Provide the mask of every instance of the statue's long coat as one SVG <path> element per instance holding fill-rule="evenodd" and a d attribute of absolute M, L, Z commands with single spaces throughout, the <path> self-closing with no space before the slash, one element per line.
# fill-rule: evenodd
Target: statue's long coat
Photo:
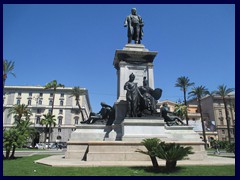
<path fill-rule="evenodd" d="M 135 39 L 136 35 L 134 33 L 134 29 L 132 25 L 131 18 L 132 14 L 130 14 L 130 15 L 126 17 L 124 24 L 127 24 L 128 29 L 127 34 L 128 32 L 128 37 L 132 37 L 132 40 L 137 40 Z M 144 25 L 142 18 L 138 15 L 137 15 L 139 19 L 140 26 L 140 30 L 139 39 L 142 40 L 143 34 L 142 26 Z"/>

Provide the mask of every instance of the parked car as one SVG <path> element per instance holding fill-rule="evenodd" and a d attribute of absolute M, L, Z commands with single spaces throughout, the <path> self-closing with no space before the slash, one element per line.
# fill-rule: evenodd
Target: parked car
<path fill-rule="evenodd" d="M 36 148 L 41 149 L 46 149 L 46 144 L 44 143 L 37 143 L 35 146 Z"/>

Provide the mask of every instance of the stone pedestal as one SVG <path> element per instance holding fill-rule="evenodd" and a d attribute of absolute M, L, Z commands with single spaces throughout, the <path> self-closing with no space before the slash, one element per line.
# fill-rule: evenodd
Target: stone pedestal
<path fill-rule="evenodd" d="M 157 53 L 148 50 L 141 44 L 126 44 L 122 50 L 116 50 L 113 64 L 117 71 L 117 100 L 115 104 L 116 115 L 115 120 L 112 126 L 94 125 L 89 124 L 78 126 L 76 131 L 72 133 L 70 140 L 68 142 L 67 151 L 65 155 L 66 158 L 76 158 L 89 161 L 141 161 L 143 160 L 150 161 L 149 157 L 135 151 L 138 149 L 147 150 L 141 143 L 142 140 L 148 138 L 158 138 L 162 141 L 169 142 L 169 143 L 174 142 L 186 146 L 192 146 L 195 154 L 188 156 L 192 159 L 204 159 L 207 155 L 204 149 L 204 144 L 197 133 L 193 131 L 193 127 L 185 126 L 170 126 L 172 127 L 165 126 L 164 120 L 159 117 L 133 118 L 125 118 L 127 110 L 126 93 L 124 89 L 124 85 L 129 79 L 129 75 L 134 72 L 135 76 L 135 81 L 139 86 L 143 86 L 143 77 L 147 78 L 150 87 L 154 90 L 153 61 Z"/>
<path fill-rule="evenodd" d="M 160 139 L 166 139 L 165 135 L 164 134 L 164 120 L 159 118 L 159 117 L 153 117 L 149 118 L 125 118 L 123 124 L 123 136 L 122 141 L 130 141 L 141 142 L 143 139 L 148 138 L 154 138 L 156 137 Z"/>
<path fill-rule="evenodd" d="M 192 126 L 166 126 L 163 119 L 159 117 L 152 117 L 150 118 L 146 117 L 144 118 L 125 118 L 123 123 L 118 125 L 107 126 L 101 125 L 82 125 L 77 127 L 77 130 L 72 133 L 70 140 L 67 144 L 67 151 L 65 155 L 66 159 L 77 158 L 82 160 L 93 161 L 142 161 L 144 160 L 149 161 L 149 157 L 134 151 L 138 149 L 146 150 L 144 146 L 141 143 L 142 140 L 148 138 L 158 138 L 162 141 L 169 143 L 175 143 L 180 144 L 184 146 L 192 146 L 194 153 L 188 157 L 193 160 L 202 160 L 206 158 L 207 154 L 204 148 L 204 144 L 200 138 L 200 135 L 194 131 Z"/>
<path fill-rule="evenodd" d="M 124 90 L 124 85 L 129 79 L 129 75 L 134 72 L 135 78 L 134 82 L 138 83 L 138 87 L 143 85 L 143 77 L 146 77 L 151 88 L 154 89 L 154 82 L 153 63 L 154 59 L 157 54 L 157 52 L 146 49 L 143 44 L 126 44 L 124 48 L 121 50 L 116 50 L 114 59 L 113 64 L 117 71 L 117 100 L 115 103 L 116 115 L 116 119 L 113 124 L 121 124 L 123 121 L 126 115 L 127 108 L 126 99 L 126 90 Z"/>
<path fill-rule="evenodd" d="M 119 102 L 122 100 L 126 100 L 126 92 L 123 88 L 125 83 L 129 80 L 129 75 L 132 73 L 136 74 L 135 75 L 135 82 L 139 85 L 137 86 L 142 86 L 143 84 L 143 77 L 146 76 L 149 82 L 149 86 L 154 89 L 154 84 L 153 65 L 153 61 L 155 57 L 157 54 L 157 52 L 151 51 L 145 48 L 143 44 L 126 44 L 124 48 L 121 50 L 116 50 L 114 59 L 113 64 L 117 71 L 117 102 Z"/>
<path fill-rule="evenodd" d="M 82 125 L 76 126 L 76 130 L 73 132 L 72 133 L 70 139 L 71 142 L 82 141 L 115 141 L 116 135 L 113 130 L 112 126 L 99 125 L 89 124 L 86 124 Z"/>

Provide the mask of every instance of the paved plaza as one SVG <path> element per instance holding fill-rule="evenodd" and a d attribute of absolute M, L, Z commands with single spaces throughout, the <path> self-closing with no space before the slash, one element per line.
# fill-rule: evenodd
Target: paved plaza
<path fill-rule="evenodd" d="M 51 166 L 60 167 L 82 167 L 111 166 L 152 166 L 152 165 L 151 161 L 82 161 L 78 159 L 65 159 L 64 155 L 54 155 L 49 157 L 48 157 L 38 160 L 35 161 L 35 163 L 43 164 Z M 235 158 L 231 157 L 213 156 L 207 156 L 207 158 L 203 160 L 199 161 L 195 160 L 185 160 L 177 161 L 178 166 L 179 165 L 235 165 Z M 158 160 L 159 165 L 165 165 L 165 160 Z"/>

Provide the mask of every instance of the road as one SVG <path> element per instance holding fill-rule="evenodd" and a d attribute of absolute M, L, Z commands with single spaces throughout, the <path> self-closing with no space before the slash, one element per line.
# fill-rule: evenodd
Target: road
<path fill-rule="evenodd" d="M 30 156 L 38 154 L 45 154 L 58 155 L 62 155 L 60 154 L 64 155 L 66 151 L 66 149 L 56 150 L 58 149 L 48 149 L 44 150 L 28 150 L 24 151 L 24 150 L 19 151 L 15 151 L 15 156 L 18 157 L 26 156 Z M 5 155 L 5 151 L 3 151 L 4 156 Z"/>

